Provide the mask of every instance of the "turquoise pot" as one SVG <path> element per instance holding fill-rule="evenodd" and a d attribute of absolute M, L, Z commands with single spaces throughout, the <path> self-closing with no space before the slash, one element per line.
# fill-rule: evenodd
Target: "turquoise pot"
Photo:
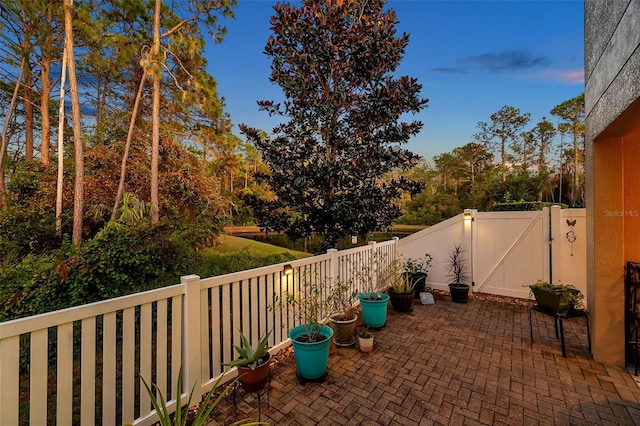
<path fill-rule="evenodd" d="M 325 373 L 328 366 L 329 352 L 331 339 L 333 335 L 333 331 L 329 326 L 325 325 L 321 326 L 319 334 L 326 338 L 319 342 L 312 342 L 310 343 L 297 341 L 297 338 L 306 334 L 305 327 L 301 325 L 293 328 L 288 332 L 294 348 L 294 356 L 298 372 L 303 378 L 312 380 L 322 377 Z"/>
<path fill-rule="evenodd" d="M 368 327 L 377 328 L 383 327 L 386 323 L 387 311 L 387 307 L 389 299 L 389 295 L 382 293 L 362 293 L 357 296 L 360 302 L 364 322 Z M 372 298 L 376 295 L 380 297 L 377 299 Z"/>

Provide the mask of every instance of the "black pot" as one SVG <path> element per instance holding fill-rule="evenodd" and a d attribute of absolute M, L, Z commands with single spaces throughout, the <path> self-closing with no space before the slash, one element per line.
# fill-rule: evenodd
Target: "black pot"
<path fill-rule="evenodd" d="M 413 304 L 414 292 L 406 293 L 396 293 L 391 286 L 389 287 L 388 292 L 392 305 L 395 311 L 400 312 L 408 312 L 412 310 Z"/>
<path fill-rule="evenodd" d="M 468 298 L 469 290 L 470 286 L 466 284 L 458 283 L 450 283 L 449 286 L 451 297 L 452 302 L 459 303 L 468 303 Z"/>
<path fill-rule="evenodd" d="M 427 274 L 422 272 L 417 273 L 409 274 L 409 281 L 411 284 L 415 284 L 414 291 L 414 298 L 420 298 L 420 293 L 425 291 L 426 282 Z"/>

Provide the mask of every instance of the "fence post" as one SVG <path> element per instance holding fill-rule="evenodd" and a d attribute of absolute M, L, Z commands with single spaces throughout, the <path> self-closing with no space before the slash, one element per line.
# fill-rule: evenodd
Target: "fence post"
<path fill-rule="evenodd" d="M 328 278 L 332 281 L 338 278 L 339 274 L 338 255 L 338 250 L 333 248 L 327 250 L 327 254 L 331 255 L 330 256 L 329 261 L 329 266 L 328 270 L 329 276 Z"/>
<path fill-rule="evenodd" d="M 473 224 L 477 210 L 469 209 L 465 209 L 463 215 L 463 247 L 465 247 L 468 253 L 469 277 L 470 281 L 471 291 L 473 294 L 475 285 L 474 272 L 474 259 L 475 255 L 474 232 L 474 228 Z"/>
<path fill-rule="evenodd" d="M 550 243 L 551 247 L 550 254 L 550 282 L 557 282 L 563 280 L 561 263 L 562 259 L 561 245 L 562 239 L 561 208 L 560 206 L 555 205 L 550 207 L 550 236 L 551 240 Z"/>
<path fill-rule="evenodd" d="M 183 380 L 183 391 L 189 393 L 193 388 L 193 393 L 191 401 L 192 405 L 198 404 L 201 400 L 202 392 L 201 372 L 202 370 L 200 339 L 201 330 L 200 317 L 200 277 L 196 275 L 181 276 L 181 283 L 184 287 L 183 324 L 182 336 L 183 338 L 183 354 L 182 358 Z"/>
<path fill-rule="evenodd" d="M 368 265 L 371 269 L 370 271 L 371 275 L 371 284 L 370 288 L 374 291 L 378 290 L 377 283 L 377 279 L 379 264 L 379 260 L 376 256 L 377 252 L 377 241 L 371 241 L 367 244 L 370 246 L 370 254 L 369 258 Z M 364 285 L 368 285 L 365 282 Z"/>

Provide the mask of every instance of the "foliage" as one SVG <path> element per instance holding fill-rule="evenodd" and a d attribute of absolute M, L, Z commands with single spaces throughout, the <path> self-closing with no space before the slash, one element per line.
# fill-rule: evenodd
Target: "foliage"
<path fill-rule="evenodd" d="M 546 202 L 530 201 L 516 201 L 518 202 L 513 202 L 495 203 L 492 207 L 492 211 L 538 211 L 545 207 L 550 207 L 555 205 L 559 205 L 563 208 L 567 208 L 567 204 L 562 204 Z"/>
<path fill-rule="evenodd" d="M 468 270 L 466 260 L 463 256 L 464 250 L 461 245 L 456 245 L 449 250 L 449 254 L 445 264 L 447 271 L 446 276 L 450 278 L 453 283 L 463 283 L 468 280 Z"/>
<path fill-rule="evenodd" d="M 170 414 L 161 389 L 154 383 L 150 386 L 143 377 L 140 377 L 145 389 L 149 396 L 152 404 L 159 418 L 159 424 L 162 426 L 202 426 L 206 424 L 212 412 L 224 397 L 232 391 L 235 381 L 226 386 L 217 396 L 215 395 L 218 390 L 222 376 L 220 376 L 215 382 L 213 387 L 204 397 L 194 417 L 190 420 L 189 413 L 189 409 L 196 384 L 192 389 L 185 405 L 176 410 L 174 414 Z M 182 368 L 180 368 L 177 381 L 176 395 L 182 396 Z M 266 424 L 262 422 L 252 422 L 248 423 L 247 420 L 241 420 L 231 425 L 251 425 Z"/>
<path fill-rule="evenodd" d="M 270 309 L 288 309 L 291 316 L 303 326 L 307 340 L 312 342 L 321 340 L 320 336 L 320 332 L 323 325 L 323 320 L 328 314 L 332 306 L 323 289 L 323 279 L 318 269 L 308 266 L 294 269 L 294 274 L 282 278 L 287 280 L 287 289 L 280 295 L 274 295 L 274 302 Z"/>
<path fill-rule="evenodd" d="M 506 181 L 507 168 L 507 164 L 514 159 L 514 155 L 508 149 L 519 146 L 521 134 L 520 131 L 530 120 L 530 113 L 521 113 L 519 109 L 512 106 L 504 105 L 498 112 L 494 113 L 490 116 L 490 122 L 478 122 L 479 132 L 473 137 L 480 143 L 484 144 L 488 150 L 497 153 L 501 161 L 502 182 Z"/>
<path fill-rule="evenodd" d="M 197 274 L 204 277 L 220 275 L 227 273 L 231 273 L 274 264 L 295 260 L 295 256 L 289 253 L 281 253 L 266 255 L 260 255 L 249 251 L 247 252 L 239 251 L 231 253 L 216 253 L 211 250 L 205 250 L 199 253 L 201 260 L 196 269 Z"/>
<path fill-rule="evenodd" d="M 583 304 L 584 296 L 577 288 L 572 285 L 560 283 L 559 282 L 554 284 L 539 279 L 536 283 L 529 285 L 531 290 L 530 297 L 533 297 L 533 289 L 540 289 L 552 292 L 557 292 L 564 293 L 564 296 L 570 307 L 577 310 L 584 308 Z"/>
<path fill-rule="evenodd" d="M 262 228 L 286 232 L 292 240 L 318 233 L 324 237 L 324 248 L 333 247 L 343 235 L 365 236 L 375 230 L 388 227 L 401 214 L 395 202 L 403 191 L 417 192 L 422 186 L 405 178 L 383 179 L 388 172 L 408 169 L 417 162 L 417 156 L 399 146 L 418 133 L 423 125 L 419 122 L 405 123 L 398 121 L 405 113 L 419 113 L 428 101 L 419 97 L 421 87 L 414 78 L 393 76 L 408 44 L 408 34 L 395 38 L 396 14 L 390 9 L 383 11 L 384 0 L 332 2 L 305 0 L 300 7 L 280 3 L 274 6 L 275 14 L 271 21 L 271 34 L 264 51 L 272 60 L 270 80 L 281 87 L 286 98 L 283 104 L 267 101 L 259 102 L 261 109 L 272 115 L 288 117 L 289 121 L 276 127 L 273 140 L 260 130 L 241 125 L 241 130 L 257 147 L 271 172 L 261 178 L 270 184 L 276 198 L 249 196 L 245 200 L 252 208 Z"/>
<path fill-rule="evenodd" d="M 253 370 L 260 365 L 259 362 L 269 351 L 268 340 L 270 334 L 270 330 L 261 338 L 255 348 L 252 347 L 250 342 L 246 336 L 241 333 L 241 346 L 234 345 L 234 347 L 239 356 L 240 357 L 235 360 L 223 365 L 239 367 L 240 366 L 249 368 Z"/>
<path fill-rule="evenodd" d="M 355 302 L 357 294 L 354 288 L 354 284 L 353 280 L 343 280 L 335 278 L 337 279 L 328 279 L 329 296 L 328 296 L 331 312 L 342 314 L 342 320 L 349 320 L 355 318 L 358 309 L 354 302 Z"/>
<path fill-rule="evenodd" d="M 415 281 L 410 280 L 409 276 L 405 274 L 397 274 L 394 279 L 391 283 L 391 289 L 396 293 L 413 293 L 415 289 L 416 283 Z"/>
<path fill-rule="evenodd" d="M 358 336 L 362 338 L 369 338 L 373 337 L 373 334 L 366 325 L 365 325 L 358 327 L 357 333 L 358 331 Z"/>
<path fill-rule="evenodd" d="M 426 253 L 423 257 L 415 258 L 408 258 L 404 260 L 404 271 L 409 274 L 425 273 L 428 276 L 429 269 L 433 260 L 433 258 L 430 254 Z"/>

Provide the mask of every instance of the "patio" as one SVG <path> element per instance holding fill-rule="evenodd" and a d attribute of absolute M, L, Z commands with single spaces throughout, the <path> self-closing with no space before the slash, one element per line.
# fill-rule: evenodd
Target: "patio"
<path fill-rule="evenodd" d="M 274 366 L 268 408 L 263 398 L 261 419 L 271 424 L 284 425 L 312 425 L 381 424 L 386 425 L 557 424 L 640 425 L 640 391 L 632 375 L 623 369 L 594 362 L 588 352 L 585 322 L 581 319 L 565 321 L 566 358 L 561 357 L 560 341 L 556 339 L 552 318 L 534 314 L 534 344 L 530 341 L 528 311 L 529 301 L 474 294 L 468 304 L 453 304 L 446 294 L 435 295 L 436 305 L 415 305 L 411 314 L 397 314 L 390 308 L 386 326 L 375 333 L 374 352 L 364 354 L 353 348 L 331 348 L 328 375 L 323 383 L 300 384 L 296 378 L 294 356 L 278 356 L 279 362 Z M 209 426 L 224 424 L 243 418 L 258 419 L 257 401 L 253 395 L 239 396 L 237 417 L 232 398 L 226 398 L 216 410 Z"/>

